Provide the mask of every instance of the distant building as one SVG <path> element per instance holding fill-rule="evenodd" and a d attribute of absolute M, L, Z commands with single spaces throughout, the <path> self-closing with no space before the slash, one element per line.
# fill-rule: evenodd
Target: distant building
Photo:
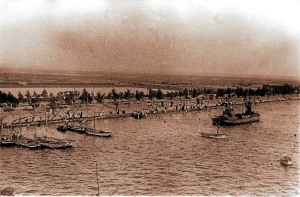
<path fill-rule="evenodd" d="M 71 94 L 75 96 L 76 97 L 80 96 L 80 92 L 78 91 L 74 91 L 76 90 L 72 91 L 68 91 L 58 92 L 58 94 L 64 96 L 62 97 L 66 97 L 66 96 Z"/>

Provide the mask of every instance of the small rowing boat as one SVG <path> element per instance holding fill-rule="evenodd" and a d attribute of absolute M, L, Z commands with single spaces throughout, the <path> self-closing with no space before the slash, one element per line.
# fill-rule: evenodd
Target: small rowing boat
<path fill-rule="evenodd" d="M 283 156 L 280 160 L 280 163 L 287 166 L 292 165 L 292 159 L 291 158 L 287 156 Z"/>
<path fill-rule="evenodd" d="M 112 133 L 110 131 L 96 130 L 89 128 L 87 129 L 86 130 L 86 134 L 89 135 L 100 137 L 111 137 L 112 135 Z"/>

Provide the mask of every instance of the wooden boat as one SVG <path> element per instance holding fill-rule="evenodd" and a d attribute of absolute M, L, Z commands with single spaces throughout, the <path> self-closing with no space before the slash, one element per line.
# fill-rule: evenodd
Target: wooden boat
<path fill-rule="evenodd" d="M 287 166 L 292 165 L 292 159 L 291 158 L 287 156 L 283 156 L 280 160 L 280 163 Z"/>
<path fill-rule="evenodd" d="M 220 129 L 218 125 L 217 133 L 200 133 L 201 138 L 202 137 L 216 139 L 225 139 L 226 137 L 226 135 L 224 134 L 220 134 L 219 131 Z"/>
<path fill-rule="evenodd" d="M 0 117 L 0 138 L 1 136 L 0 141 L 0 147 L 8 147 L 15 146 L 15 143 L 12 138 L 4 135 L 3 137 L 2 135 L 3 123 L 3 119 L 4 118 Z"/>
<path fill-rule="evenodd" d="M 226 135 L 224 134 L 219 133 L 220 129 L 220 127 L 218 123 L 216 121 L 215 124 L 218 125 L 217 132 L 218 133 L 200 133 L 201 138 L 202 137 L 216 139 L 225 139 L 226 137 Z M 213 119 L 210 115 L 209 116 Z"/>
<path fill-rule="evenodd" d="M 86 132 L 86 128 L 77 126 L 69 125 L 67 125 L 67 130 L 70 131 L 76 132 L 81 134 L 85 134 Z"/>
<path fill-rule="evenodd" d="M 38 140 L 34 139 L 32 139 L 22 136 L 20 136 L 14 141 L 17 146 L 33 149 L 38 149 L 41 145 L 41 144 Z"/>
<path fill-rule="evenodd" d="M 13 138 L 13 140 L 17 146 L 33 149 L 37 149 L 41 146 L 40 142 L 36 139 L 34 139 L 28 138 L 22 135 L 21 124 L 20 111 L 20 107 L 19 110 L 19 135 L 15 135 L 14 133 L 12 140 Z"/>
<path fill-rule="evenodd" d="M 56 138 L 50 137 L 44 136 L 46 137 L 38 138 L 37 139 L 40 143 L 41 144 L 41 148 L 57 149 L 61 149 L 72 148 L 73 146 L 71 142 L 72 141 L 58 139 Z"/>
<path fill-rule="evenodd" d="M 86 128 L 86 134 L 89 135 L 100 137 L 111 137 L 112 135 L 112 133 L 110 131 L 96 130 L 95 117 L 95 111 L 94 113 L 94 117 L 93 124 L 94 122 L 94 126 L 93 130 L 92 128 Z"/>
<path fill-rule="evenodd" d="M 63 125 L 58 125 L 57 128 L 57 130 L 63 132 L 67 131 L 67 126 Z"/>
<path fill-rule="evenodd" d="M 208 133 L 201 133 L 201 135 L 200 133 L 201 137 L 209 138 L 218 139 L 222 139 L 226 138 L 226 135 L 224 134 Z"/>
<path fill-rule="evenodd" d="M 110 131 L 96 130 L 89 128 L 87 129 L 86 130 L 86 134 L 89 135 L 100 137 L 111 137 L 112 135 L 112 133 Z"/>
<path fill-rule="evenodd" d="M 258 122 L 260 119 L 260 114 L 251 110 L 251 107 L 252 105 L 249 101 L 246 105 L 246 111 L 243 113 L 235 113 L 233 108 L 228 106 L 227 105 L 225 110 L 224 110 L 222 115 L 212 118 L 214 124 L 218 123 L 218 125 L 235 125 L 246 124 L 254 122 Z"/>
<path fill-rule="evenodd" d="M 41 143 L 41 148 L 56 149 L 63 149 L 72 148 L 73 146 L 70 142 L 60 141 L 49 141 L 47 142 L 43 141 L 39 143 Z"/>
<path fill-rule="evenodd" d="M 11 147 L 16 145 L 13 139 L 5 136 L 1 137 L 0 143 L 0 147 Z"/>

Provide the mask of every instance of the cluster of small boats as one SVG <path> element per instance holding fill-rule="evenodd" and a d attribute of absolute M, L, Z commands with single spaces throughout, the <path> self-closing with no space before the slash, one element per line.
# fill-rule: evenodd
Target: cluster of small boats
<path fill-rule="evenodd" d="M 75 132 L 80 134 L 84 134 L 92 136 L 101 137 L 112 137 L 112 133 L 111 131 L 97 130 L 96 131 L 95 122 L 95 115 L 94 118 L 94 128 L 84 127 L 82 125 L 80 126 L 73 125 L 75 124 L 71 122 L 65 125 L 59 125 L 57 126 L 57 130 L 63 132 L 70 131 Z"/>
<path fill-rule="evenodd" d="M 21 135 L 16 137 L 14 134 L 12 138 L 5 136 L 1 137 L 0 146 L 3 147 L 11 147 L 15 146 L 28 148 L 31 149 L 42 149 L 46 148 L 51 149 L 61 149 L 72 148 L 73 146 L 72 141 L 68 140 L 64 140 L 45 136 L 43 137 L 38 137 L 34 139 L 29 138 Z"/>
<path fill-rule="evenodd" d="M 92 128 L 85 127 L 75 126 L 72 124 L 69 124 L 65 125 L 59 125 L 57 126 L 57 130 L 62 132 L 69 131 L 75 132 L 80 134 L 84 134 L 99 137 L 110 137 L 112 136 L 112 132 L 108 131 L 101 130 L 97 130 Z"/>
<path fill-rule="evenodd" d="M 0 145 L 2 147 L 10 147 L 14 146 L 25 147 L 31 149 L 64 149 L 73 147 L 72 140 L 64 140 L 46 136 L 42 137 L 35 137 L 35 139 L 28 138 L 21 135 L 17 136 L 14 133 L 12 137 L 6 136 L 1 136 Z M 200 133 L 200 137 L 215 139 L 225 139 L 226 137 L 225 133 L 220 133 L 220 125 L 236 125 L 248 123 L 255 122 L 259 121 L 260 114 L 251 110 L 251 103 L 246 104 L 246 113 L 241 113 L 235 114 L 233 109 L 227 106 L 222 115 L 213 117 L 210 116 L 213 122 L 213 124 L 218 126 L 216 133 Z M 96 130 L 95 125 L 95 115 L 94 118 L 94 128 L 84 127 L 81 125 L 75 126 L 73 122 L 70 122 L 65 125 L 58 125 L 56 130 L 63 132 L 70 131 L 82 134 L 99 137 L 111 137 L 112 133 L 109 131 L 100 130 Z M 280 160 L 280 164 L 287 166 L 292 165 L 292 161 L 290 157 L 284 155 Z M 135 113 L 133 117 L 138 118 L 143 117 L 143 114 L 139 114 Z M 47 119 L 46 121 L 46 129 L 47 127 Z"/>
<path fill-rule="evenodd" d="M 14 134 L 11 136 L 4 136 L 0 135 L 1 136 L 0 141 L 0 146 L 3 147 L 11 147 L 16 146 L 23 147 L 31 149 L 46 149 L 44 148 L 53 149 L 65 149 L 74 147 L 71 140 L 64 140 L 51 137 L 43 136 L 45 137 L 36 137 L 33 139 L 26 137 L 21 134 L 21 123 L 20 125 L 20 131 L 19 135 Z M 111 137 L 112 135 L 111 131 L 96 130 L 95 125 L 95 115 L 94 118 L 94 129 L 86 127 L 79 126 L 75 126 L 72 122 L 65 125 L 58 125 L 56 130 L 64 132 L 67 131 L 71 131 L 92 136 L 103 137 Z M 46 132 L 48 127 L 47 124 L 47 117 L 46 119 Z M 2 126 L 2 118 L 0 117 L 1 124 Z M 2 132 L 2 128 L 1 126 L 1 130 Z"/>

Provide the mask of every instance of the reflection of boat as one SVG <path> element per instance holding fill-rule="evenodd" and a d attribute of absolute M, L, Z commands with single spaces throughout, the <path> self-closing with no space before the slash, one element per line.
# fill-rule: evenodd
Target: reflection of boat
<path fill-rule="evenodd" d="M 284 165 L 288 165 L 286 166 L 291 165 L 292 165 L 292 161 L 290 157 L 286 156 L 284 156 L 280 159 L 280 163 Z"/>
<path fill-rule="evenodd" d="M 219 123 L 217 124 L 222 125 L 234 125 L 245 124 L 253 122 L 258 122 L 260 118 L 260 114 L 251 110 L 252 105 L 251 102 L 249 102 L 244 106 L 246 106 L 246 110 L 245 113 L 235 113 L 233 108 L 228 106 L 227 105 L 225 110 L 224 110 L 222 115 L 214 117 L 213 120 L 213 124 Z"/>

